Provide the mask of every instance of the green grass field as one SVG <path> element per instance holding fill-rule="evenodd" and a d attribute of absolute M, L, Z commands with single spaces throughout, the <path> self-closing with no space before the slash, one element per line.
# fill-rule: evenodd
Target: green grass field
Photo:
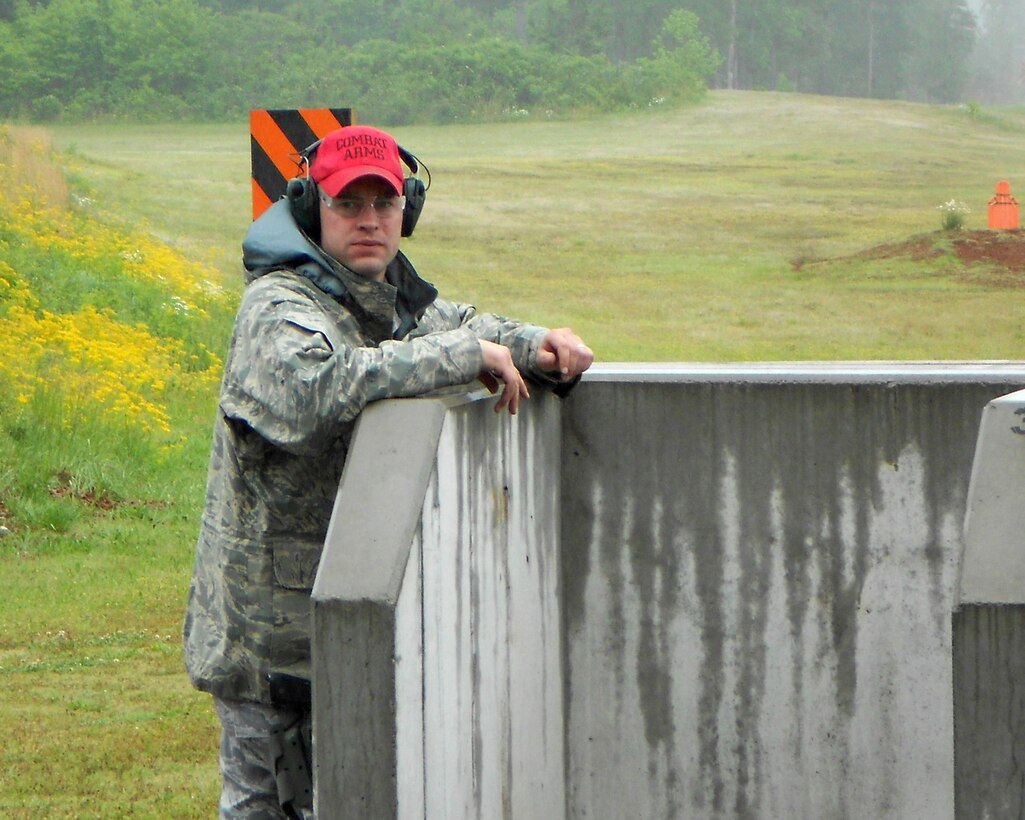
<path fill-rule="evenodd" d="M 847 257 L 921 233 L 940 232 L 940 205 L 954 198 L 969 206 L 966 228 L 986 228 L 986 206 L 1000 178 L 1025 197 L 1025 110 L 947 107 L 750 92 L 719 92 L 700 107 L 579 122 L 523 123 L 397 129 L 399 140 L 427 163 L 434 179 L 418 232 L 404 247 L 423 273 L 448 294 L 489 309 L 550 324 L 571 324 L 590 341 L 601 360 L 968 359 L 1015 358 L 1024 340 L 1015 309 L 1025 298 L 1021 288 L 992 288 L 944 256 L 924 265 L 901 257 L 874 261 Z M 56 141 L 82 158 L 81 176 L 123 212 L 146 220 L 158 234 L 214 262 L 236 281 L 238 246 L 250 214 L 247 125 L 230 126 L 82 127 L 56 130 Z"/>
<path fill-rule="evenodd" d="M 986 204 L 1001 178 L 1025 198 L 1025 110 L 948 107 L 764 93 L 716 92 L 698 107 L 589 120 L 396 129 L 400 142 L 426 162 L 434 178 L 424 216 L 405 248 L 420 270 L 448 296 L 512 316 L 578 329 L 603 361 L 702 361 L 841 359 L 1021 359 L 1025 271 L 983 262 L 968 267 L 951 251 L 956 234 L 941 231 L 939 205 L 954 198 L 968 205 L 967 229 L 986 228 Z M 13 532 L 0 540 L 0 574 L 9 590 L 0 600 L 0 710 L 6 735 L 0 746 L 0 817 L 214 817 L 217 728 L 208 699 L 190 689 L 181 666 L 179 632 L 200 509 L 215 396 L 212 388 L 171 415 L 175 449 L 163 461 L 151 462 L 146 449 L 107 461 L 94 433 L 45 439 L 38 430 L 0 429 L 0 518 Z M 51 129 L 81 209 L 144 230 L 211 267 L 232 294 L 242 287 L 237 250 L 250 217 L 248 125 L 75 125 Z M 224 345 L 230 328 L 224 317 L 202 336 Z M 109 487 L 118 504 L 96 505 L 95 488 Z M 912 238 L 935 255 L 899 251 Z M 68 467 L 70 488 L 58 478 Z"/>

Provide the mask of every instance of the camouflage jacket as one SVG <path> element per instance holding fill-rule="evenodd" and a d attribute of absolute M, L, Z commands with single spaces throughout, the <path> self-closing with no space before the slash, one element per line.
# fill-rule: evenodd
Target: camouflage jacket
<path fill-rule="evenodd" d="M 434 287 L 420 278 L 402 254 L 389 267 L 386 283 L 372 282 L 339 266 L 297 229 L 283 200 L 252 225 L 242 249 L 249 280 L 239 309 L 225 366 L 214 433 L 205 504 L 184 625 L 185 665 L 195 686 L 224 698 L 271 703 L 270 679 L 279 673 L 309 679 L 310 595 L 354 422 L 366 404 L 377 399 L 419 395 L 437 388 L 473 382 L 482 367 L 479 337 L 507 345 L 523 373 L 545 380 L 535 368 L 536 355 L 546 329 L 476 312 L 473 307 L 440 300 Z"/>

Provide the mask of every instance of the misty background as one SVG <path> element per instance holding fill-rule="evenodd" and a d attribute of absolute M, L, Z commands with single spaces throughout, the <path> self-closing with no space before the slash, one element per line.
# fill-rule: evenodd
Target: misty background
<path fill-rule="evenodd" d="M 242 116 L 251 108 L 353 106 L 363 120 L 386 125 L 563 116 L 694 101 L 708 88 L 755 89 L 940 103 L 1015 104 L 1025 103 L 1025 0 L 507 0 L 308 0 L 294 4 L 249 0 L 0 0 L 0 117 L 11 120 L 51 121 L 102 118 L 225 120 Z"/>

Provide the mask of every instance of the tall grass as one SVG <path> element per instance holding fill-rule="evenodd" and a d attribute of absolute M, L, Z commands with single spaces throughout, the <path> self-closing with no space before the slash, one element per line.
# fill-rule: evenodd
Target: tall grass
<path fill-rule="evenodd" d="M 27 194 L 44 207 L 62 209 L 68 204 L 68 188 L 63 174 L 52 160 L 52 135 L 44 128 L 4 126 L 0 127 L 0 164 L 4 169 L 4 181 L 8 189 L 8 194 L 22 195 Z"/>
<path fill-rule="evenodd" d="M 0 527 L 0 575 L 7 589 L 0 599 L 0 817 L 211 817 L 217 801 L 216 724 L 207 698 L 190 690 L 181 667 L 179 633 L 202 497 L 218 372 L 240 283 L 238 247 L 250 216 L 248 134 L 244 122 L 229 126 L 79 126 L 54 129 L 55 158 L 44 131 L 6 128 L 0 133 Z M 434 179 L 424 215 L 405 250 L 444 293 L 491 310 L 580 330 L 604 360 L 1018 358 L 1022 355 L 1023 275 L 966 267 L 950 252 L 927 258 L 863 252 L 920 235 L 949 250 L 936 207 L 953 199 L 967 203 L 966 229 L 985 228 L 985 205 L 1000 178 L 1025 192 L 1025 110 L 965 111 L 955 108 L 771 94 L 715 93 L 700 107 L 586 121 L 403 129 L 397 136 L 429 165 Z"/>

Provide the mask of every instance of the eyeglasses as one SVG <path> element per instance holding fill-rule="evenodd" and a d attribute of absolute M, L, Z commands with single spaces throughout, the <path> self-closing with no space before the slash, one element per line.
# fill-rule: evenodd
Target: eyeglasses
<path fill-rule="evenodd" d="M 353 219 L 362 215 L 368 205 L 380 219 L 385 220 L 394 218 L 400 215 L 404 209 L 405 203 L 405 196 L 382 196 L 369 200 L 359 197 L 331 197 L 321 192 L 320 197 L 324 204 L 344 217 Z"/>

